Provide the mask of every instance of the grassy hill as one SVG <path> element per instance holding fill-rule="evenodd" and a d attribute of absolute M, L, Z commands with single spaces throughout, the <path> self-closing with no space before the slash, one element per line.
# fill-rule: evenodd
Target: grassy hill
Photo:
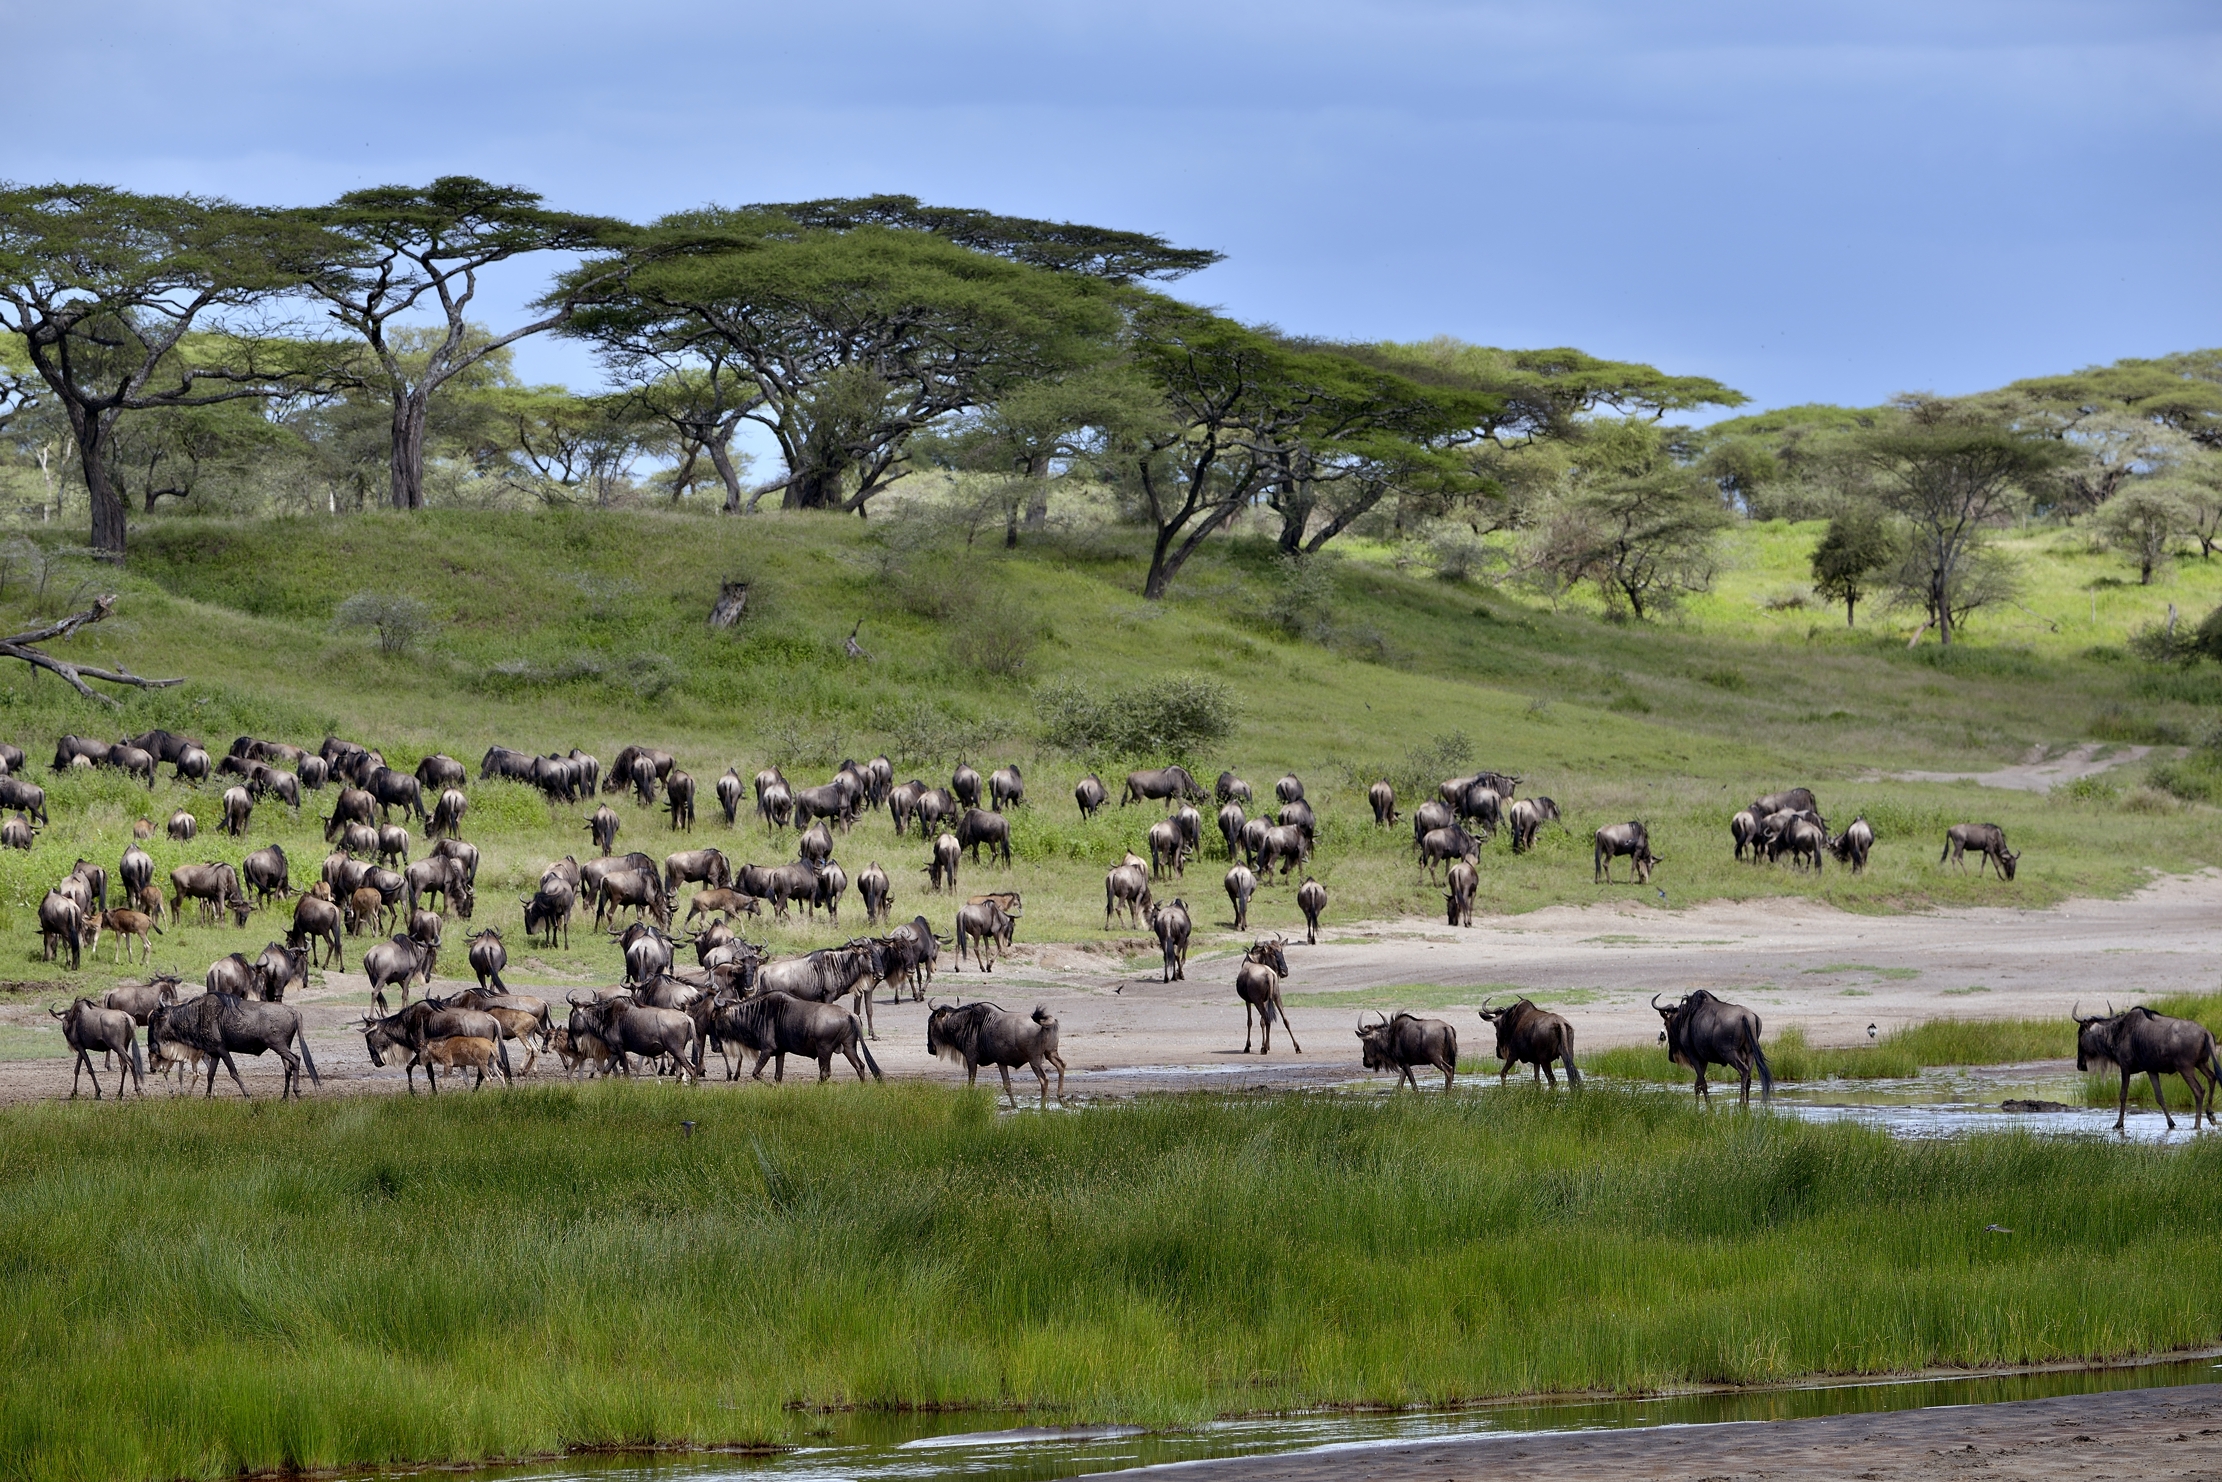
<path fill-rule="evenodd" d="M 2122 647 L 2129 629 L 2172 600 L 2193 620 L 2222 595 L 2222 571 L 2186 562 L 2161 590 L 2116 587 L 2123 564 L 2055 531 L 2018 538 L 2029 580 L 2022 606 L 1982 620 L 1965 646 L 1905 648 L 1904 625 L 1791 606 L 1815 526 L 1744 526 L 1716 590 L 1664 623 L 1613 625 L 1583 606 L 1399 568 L 1389 548 L 1357 546 L 1295 610 L 1270 544 L 1242 536 L 1206 550 L 1163 605 L 1140 600 L 1141 542 L 1130 530 L 1085 526 L 1003 550 L 997 530 L 975 542 L 919 502 L 876 521 L 568 510 L 242 521 L 176 518 L 146 524 L 124 573 L 54 554 L 42 583 L 14 569 L 0 596 L 6 618 L 65 610 L 93 590 L 120 589 L 118 614 L 69 649 L 189 682 L 105 709 L 17 670 L 0 682 L 0 733 L 24 746 L 54 794 L 54 824 L 31 854 L 0 858 L 0 932 L 32 953 L 10 976 L 45 977 L 30 936 L 37 897 L 79 854 L 113 864 L 133 817 L 194 809 L 205 831 L 191 846 L 153 845 L 160 867 L 282 841 L 306 880 L 325 851 L 313 822 L 264 805 L 245 842 L 212 839 L 216 797 L 162 781 L 153 797 L 109 774 L 45 779 L 55 734 L 178 726 L 222 750 L 241 731 L 313 743 L 330 730 L 379 746 L 399 766 L 437 749 L 475 763 L 489 743 L 611 753 L 630 740 L 668 746 L 702 785 L 773 759 L 816 781 L 844 756 L 889 751 L 903 774 L 945 780 L 956 756 L 1026 765 L 1032 800 L 1015 829 L 1028 939 L 1101 938 L 1101 873 L 1147 824 L 1132 808 L 1079 822 L 1069 792 L 1083 765 L 1038 741 L 1033 687 L 1063 677 L 1105 694 L 1173 673 L 1224 684 L 1236 710 L 1232 736 L 1191 760 L 1206 777 L 1229 765 L 1264 792 L 1285 768 L 1304 776 L 1323 819 L 1317 872 L 1332 892 L 1331 920 L 1441 911 L 1440 895 L 1409 862 L 1409 831 L 1373 829 L 1362 791 L 1376 775 L 1398 777 L 1403 795 L 1463 766 L 1513 770 L 1568 815 L 1531 858 L 1486 852 L 1481 908 L 1501 912 L 1606 896 L 1591 880 L 1588 833 L 1601 823 L 1644 818 L 1667 862 L 1646 901 L 1815 893 L 1857 909 L 2121 892 L 2148 875 L 2218 862 L 2209 815 L 2140 786 L 2142 768 L 2069 797 L 1885 780 L 1899 769 L 1974 770 L 2080 740 L 2187 742 L 2206 732 L 2217 674 L 2143 665 Z M 1834 822 L 1865 812 L 1882 841 L 1866 877 L 1755 869 L 1730 860 L 1725 818 L 1758 791 L 1812 784 Z M 516 903 L 550 857 L 584 849 L 583 808 L 550 809 L 526 789 L 474 784 L 469 835 L 488 852 L 480 918 L 516 929 Z M 331 624 L 339 602 L 363 590 L 419 597 L 436 623 L 424 644 L 394 656 Z M 1937 869 L 1934 852 L 1948 823 L 1979 818 L 2003 823 L 2025 859 L 2011 887 Z M 896 878 L 900 911 L 926 910 L 919 841 L 895 839 L 882 814 L 839 846 L 851 873 L 875 858 Z M 259 918 L 244 932 L 194 928 L 161 943 L 162 960 L 197 974 L 211 957 L 276 936 L 278 922 Z M 791 857 L 791 841 L 729 832 L 708 805 L 696 835 L 760 864 Z M 1179 889 L 1215 924 L 1228 916 L 1210 850 Z M 720 580 L 752 582 L 747 618 L 729 633 L 705 625 Z M 620 848 L 673 848 L 660 816 L 627 806 Z M 615 954 L 585 945 L 542 961 L 564 974 L 605 974 Z M 1269 929 L 1297 922 L 1289 888 L 1271 889 L 1255 918 Z M 866 662 L 846 658 L 841 641 L 861 618 Z M 838 938 L 827 926 L 782 932 L 783 944 Z M 967 869 L 967 891 L 1003 879 Z"/>

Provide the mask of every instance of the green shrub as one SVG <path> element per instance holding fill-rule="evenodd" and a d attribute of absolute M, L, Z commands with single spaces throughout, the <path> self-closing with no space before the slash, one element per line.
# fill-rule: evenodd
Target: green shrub
<path fill-rule="evenodd" d="M 1188 757 L 1204 747 L 1224 740 L 1232 731 L 1236 715 L 1233 694 L 1227 685 L 1199 675 L 1179 674 L 1110 692 L 1083 681 L 1066 679 L 1043 684 L 1034 693 L 1041 740 L 1057 749 L 1079 757 Z"/>

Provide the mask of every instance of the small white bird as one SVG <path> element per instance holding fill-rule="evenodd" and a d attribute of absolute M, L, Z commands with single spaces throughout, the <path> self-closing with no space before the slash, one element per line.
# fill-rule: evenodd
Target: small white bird
<path fill-rule="evenodd" d="M 1994 1223 L 1986 1226 L 1986 1232 L 1991 1233 L 2003 1233 L 2007 1234 L 2014 1233 L 2010 1228 Z"/>
<path fill-rule="evenodd" d="M 1875 1023 L 1871 1023 L 1867 1028 L 1867 1034 L 1871 1041 L 1876 1039 L 1878 1035 L 1878 1027 Z"/>

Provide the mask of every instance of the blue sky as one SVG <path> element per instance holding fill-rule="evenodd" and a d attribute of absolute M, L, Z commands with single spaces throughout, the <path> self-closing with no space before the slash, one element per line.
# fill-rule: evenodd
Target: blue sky
<path fill-rule="evenodd" d="M 16 0 L 8 8 L 15 126 L 0 174 L 307 204 L 353 187 L 464 172 L 533 186 L 555 205 L 639 217 L 694 205 L 894 191 L 946 203 L 1152 230 L 1229 256 L 1176 290 L 1243 318 L 1325 336 L 1416 338 L 1438 333 L 1508 346 L 1566 345 L 1724 379 L 1764 404 L 1876 401 L 1900 390 L 1967 391 L 2084 364 L 2222 343 L 2216 244 L 2222 237 L 2222 5 L 2173 3 L 1759 4 L 1159 3 L 1082 6 L 821 0 L 805 5 L 656 3 L 104 4 L 94 11 Z M 519 355 L 528 378 L 591 384 L 595 368 L 576 347 L 541 342 Z M 543 277 L 538 267 L 491 285 L 485 317 L 498 325 Z"/>

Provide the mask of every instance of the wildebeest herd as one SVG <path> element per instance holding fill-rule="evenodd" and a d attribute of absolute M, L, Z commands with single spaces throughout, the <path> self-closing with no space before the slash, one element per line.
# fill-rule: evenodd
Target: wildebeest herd
<path fill-rule="evenodd" d="M 551 860 L 521 904 L 526 941 L 568 944 L 573 918 L 586 915 L 620 950 L 622 982 L 551 1003 L 507 988 L 502 930 L 483 926 L 464 945 L 477 987 L 430 997 L 448 915 L 472 920 L 480 854 L 462 835 L 470 807 L 465 764 L 437 754 L 402 772 L 371 747 L 328 736 L 317 750 L 242 735 L 218 763 L 198 741 L 157 729 L 113 744 L 67 735 L 57 743 L 54 768 L 111 767 L 152 788 L 159 763 L 190 784 L 226 779 L 220 827 L 243 838 L 258 804 L 337 789 L 322 831 L 332 849 L 305 890 L 280 845 L 177 867 L 158 885 L 141 821 L 114 874 L 81 857 L 37 910 L 44 955 L 78 966 L 104 935 L 148 961 L 165 917 L 246 922 L 274 900 L 294 903 L 286 940 L 213 962 L 195 995 L 171 972 L 54 1010 L 82 1077 L 100 1051 L 143 1089 L 144 1073 L 229 1074 L 244 1095 L 234 1056 L 276 1054 L 288 1095 L 319 1075 L 289 991 L 323 965 L 345 969 L 345 936 L 391 933 L 360 954 L 375 1008 L 359 1024 L 371 1062 L 422 1071 L 436 1093 L 440 1071 L 513 1078 L 550 1053 L 570 1073 L 655 1071 L 699 1080 L 716 1054 L 730 1081 L 804 1055 L 827 1080 L 836 1055 L 874 1079 L 875 994 L 923 1002 L 946 947 L 987 973 L 1011 950 L 1025 905 L 1016 889 L 979 893 L 954 904 L 952 934 L 940 937 L 924 915 L 894 921 L 895 882 L 875 859 L 851 878 L 836 849 L 866 811 L 885 808 L 898 839 L 917 831 L 928 893 L 957 895 L 960 869 L 1013 864 L 1012 813 L 1026 805 L 1025 779 L 1016 763 L 985 775 L 960 762 L 946 787 L 896 779 L 888 758 L 844 762 L 826 783 L 797 786 L 776 766 L 718 777 L 712 792 L 729 828 L 748 803 L 767 833 L 794 830 L 796 858 L 783 864 L 736 863 L 719 847 L 618 854 L 618 793 L 665 812 L 671 832 L 694 831 L 696 783 L 668 751 L 627 745 L 605 770 L 595 756 L 488 749 L 476 775 L 532 785 L 554 803 L 598 805 L 583 825 L 594 853 Z M 1185 898 L 1152 898 L 1202 854 L 1208 805 L 1228 863 L 1223 882 L 1236 930 L 1245 932 L 1257 890 L 1304 867 L 1294 898 L 1314 943 L 1329 893 L 1311 872 L 1320 823 L 1300 777 L 1279 777 L 1263 809 L 1247 781 L 1223 771 L 1208 793 L 1184 766 L 1128 772 L 1118 807 L 1159 802 L 1162 814 L 1105 877 L 1105 925 L 1147 926 L 1159 944 L 1164 982 L 1185 980 L 1194 922 Z M 1409 816 L 1415 860 L 1431 879 L 1443 870 L 1450 924 L 1471 926 L 1481 848 L 1502 831 L 1521 855 L 1563 814 L 1551 797 L 1516 797 L 1520 776 L 1484 770 L 1447 780 Z M 928 1005 L 927 1050 L 967 1068 L 995 1067 L 1012 1102 L 1011 1068 L 1031 1069 L 1047 1106 L 1050 1069 L 1065 1079 L 1056 1018 L 977 1002 Z M 2209 1123 L 2222 1065 L 2205 1030 L 2140 1009 L 2080 1022 L 2079 1063 L 2119 1066 L 2126 1087 L 2133 1073 L 2183 1074 Z M 1824 854 L 1864 871 L 1876 839 L 1864 815 L 1832 834 L 1809 788 L 1759 797 L 1729 822 L 1735 857 L 1820 871 Z M 1772 1090 L 1757 1015 L 1700 989 L 1659 1009 L 1667 1052 L 1706 1097 L 1708 1066 Z M 1447 1022 L 1399 1012 L 1359 1023 L 1361 1062 L 1413 1086 L 1422 1067 L 1456 1081 L 1457 1033 Z M 1480 1011 L 1495 1032 L 1501 1081 L 1522 1064 L 1555 1086 L 1555 1065 L 1579 1086 L 1572 1025 L 1526 999 Z M 1275 1024 L 1300 1054 L 1282 999 L 1288 939 L 1258 936 L 1234 965 L 1247 1052 L 1269 1053 Z M 874 934 L 788 957 L 742 937 L 738 924 L 824 910 L 835 925 L 852 882 Z M 45 791 L 22 779 L 23 753 L 0 745 L 0 803 L 19 810 L 0 830 L 0 844 L 28 848 L 48 818 Z M 1663 862 L 1642 820 L 1594 830 L 1594 876 L 1604 881 L 1622 856 L 1641 883 Z M 2018 859 L 1995 824 L 1950 828 L 1942 864 L 1972 852 L 2010 881 Z M 1366 792 L 1377 828 L 1403 822 L 1393 785 L 1378 779 Z M 1092 772 L 1073 791 L 1082 819 L 1111 805 L 1112 791 Z M 172 840 L 193 838 L 195 815 L 181 810 L 167 824 Z M 697 887 L 678 927 L 678 891 Z M 426 843 L 412 863 L 411 820 Z"/>

